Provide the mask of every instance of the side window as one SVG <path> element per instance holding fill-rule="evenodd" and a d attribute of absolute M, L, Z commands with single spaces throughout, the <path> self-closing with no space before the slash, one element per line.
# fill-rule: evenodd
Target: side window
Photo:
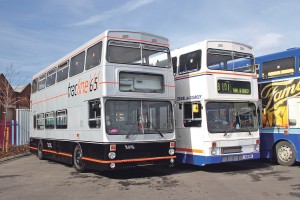
<path fill-rule="evenodd" d="M 36 129 L 37 127 L 37 117 L 35 113 L 33 116 L 33 128 Z"/>
<path fill-rule="evenodd" d="M 46 84 L 46 74 L 42 75 L 39 79 L 38 85 L 38 89 L 39 91 L 45 88 Z"/>
<path fill-rule="evenodd" d="M 71 77 L 80 73 L 83 72 L 84 68 L 85 51 L 81 52 L 81 53 L 77 55 L 72 58 L 71 57 L 70 68 L 69 76 Z"/>
<path fill-rule="evenodd" d="M 99 65 L 101 61 L 101 54 L 102 46 L 102 42 L 100 42 L 91 47 L 87 50 L 86 65 L 86 70 L 87 70 Z"/>
<path fill-rule="evenodd" d="M 298 67 L 297 65 L 298 68 L 299 73 L 300 71 L 300 57 L 298 57 Z"/>
<path fill-rule="evenodd" d="M 32 94 L 36 92 L 38 88 L 38 80 L 36 79 L 32 81 Z"/>
<path fill-rule="evenodd" d="M 55 84 L 56 78 L 56 68 L 55 68 L 51 70 L 47 73 L 47 76 L 46 87 L 48 87 L 54 84 Z"/>
<path fill-rule="evenodd" d="M 184 126 L 187 127 L 201 127 L 202 117 L 201 113 L 202 109 L 202 107 L 200 103 L 198 102 L 186 102 L 188 103 L 184 103 L 183 111 L 184 113 Z"/>
<path fill-rule="evenodd" d="M 284 58 L 282 59 L 265 62 L 262 65 L 262 79 L 265 79 L 279 77 L 293 75 L 295 71 L 295 57 L 290 57 L 288 58 Z"/>
<path fill-rule="evenodd" d="M 201 50 L 198 50 L 196 51 L 181 55 L 179 58 L 179 74 L 187 73 L 195 71 L 200 70 L 201 66 Z"/>
<path fill-rule="evenodd" d="M 261 71 L 259 69 L 260 65 L 259 64 L 255 64 L 255 70 L 257 78 L 261 78 L 258 76 L 260 76 L 259 72 Z"/>
<path fill-rule="evenodd" d="M 69 64 L 68 61 L 58 66 L 57 73 L 57 82 L 63 81 L 64 80 L 68 78 L 69 65 L 67 64 Z"/>
<path fill-rule="evenodd" d="M 67 114 L 67 110 L 59 110 L 61 111 L 57 111 L 56 114 L 56 128 L 59 129 L 66 129 L 67 127 L 68 119 Z"/>
<path fill-rule="evenodd" d="M 46 129 L 54 129 L 55 127 L 55 113 L 53 112 L 49 112 L 45 114 L 45 125 Z"/>
<path fill-rule="evenodd" d="M 173 74 L 176 75 L 177 73 L 177 57 L 173 57 L 172 60 Z"/>
<path fill-rule="evenodd" d="M 44 128 L 45 121 L 44 118 L 44 114 L 42 113 L 43 114 L 38 114 L 37 117 L 37 129 L 39 130 L 43 130 Z"/>
<path fill-rule="evenodd" d="M 89 127 L 92 128 L 100 128 L 101 124 L 101 106 L 99 98 L 94 100 L 90 100 L 88 103 L 89 109 Z"/>

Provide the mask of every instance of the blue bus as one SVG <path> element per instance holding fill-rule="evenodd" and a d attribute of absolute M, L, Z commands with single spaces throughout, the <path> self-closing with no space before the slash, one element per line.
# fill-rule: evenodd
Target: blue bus
<path fill-rule="evenodd" d="M 260 109 L 261 113 L 260 122 L 260 148 L 261 158 L 269 158 L 277 162 L 282 165 L 290 166 L 300 161 L 300 70 L 299 66 L 300 52 L 300 48 L 291 48 L 284 51 L 258 57 L 255 58 L 255 62 L 258 75 L 258 86 L 259 96 L 261 103 Z"/>

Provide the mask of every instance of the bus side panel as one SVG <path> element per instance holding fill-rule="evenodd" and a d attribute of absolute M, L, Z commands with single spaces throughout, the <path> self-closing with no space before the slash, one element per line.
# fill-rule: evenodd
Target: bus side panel
<path fill-rule="evenodd" d="M 267 129 L 262 129 L 261 131 L 260 129 L 261 145 L 261 158 L 272 158 L 276 144 L 280 141 L 287 141 L 293 145 L 296 153 L 296 161 L 300 161 L 300 148 L 299 150 L 300 144 L 300 129 L 288 129 L 289 133 L 288 134 L 284 134 L 284 130 L 282 129 L 275 130 Z"/>
<path fill-rule="evenodd" d="M 43 146 L 43 157 L 50 159 L 59 161 L 68 164 L 72 164 L 72 160 L 73 150 L 75 146 L 76 143 L 69 141 L 63 141 L 47 139 L 34 138 L 30 138 L 30 149 L 31 153 L 38 155 L 37 154 L 38 145 L 41 139 Z"/>
<path fill-rule="evenodd" d="M 137 143 L 119 143 L 115 144 L 115 150 L 113 150 L 116 154 L 115 159 L 109 159 L 108 155 L 110 151 L 111 145 L 110 143 L 89 143 L 85 142 L 63 141 L 47 139 L 42 139 L 43 148 L 43 157 L 49 159 L 59 161 L 68 164 L 73 164 L 73 153 L 76 145 L 80 145 L 83 153 L 83 161 L 86 165 L 86 169 L 102 170 L 106 170 L 111 169 L 110 166 L 111 163 L 115 163 L 117 169 L 133 167 L 147 165 L 166 165 L 171 164 L 170 160 L 176 157 L 172 155 L 169 155 L 170 145 L 170 141 L 157 142 Z M 37 154 L 38 143 L 41 139 L 39 138 L 30 138 L 30 149 L 32 153 Z M 175 146 L 175 140 L 171 142 L 173 142 Z"/>

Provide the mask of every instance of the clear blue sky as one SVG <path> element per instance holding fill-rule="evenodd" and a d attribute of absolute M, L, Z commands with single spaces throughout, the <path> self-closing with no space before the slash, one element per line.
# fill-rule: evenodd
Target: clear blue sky
<path fill-rule="evenodd" d="M 300 14 L 300 2 L 295 0 L 184 0 L 68 0 L 0 0 L 0 73 L 5 71 L 7 66 L 13 64 L 16 69 L 20 71 L 29 82 L 32 76 L 55 61 L 107 29 L 127 29 L 148 32 L 164 36 L 170 39 L 171 49 L 177 48 L 207 39 L 228 39 L 245 43 L 254 47 L 255 55 L 261 55 L 282 50 L 293 47 L 300 47 L 300 28 L 299 24 Z"/>

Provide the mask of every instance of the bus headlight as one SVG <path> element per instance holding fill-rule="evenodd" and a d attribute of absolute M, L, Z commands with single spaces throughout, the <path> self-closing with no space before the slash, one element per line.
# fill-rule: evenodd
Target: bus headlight
<path fill-rule="evenodd" d="M 110 166 L 111 169 L 114 169 L 116 167 L 115 163 L 111 163 Z"/>
<path fill-rule="evenodd" d="M 214 146 L 214 148 L 212 148 L 211 153 L 211 155 L 216 155 L 217 154 L 217 150 Z"/>
<path fill-rule="evenodd" d="M 174 149 L 169 149 L 169 155 L 174 155 L 175 152 Z"/>
<path fill-rule="evenodd" d="M 259 144 L 257 144 L 254 146 L 254 150 L 257 152 L 261 151 L 260 150 L 260 148 Z"/>
<path fill-rule="evenodd" d="M 116 155 L 116 153 L 114 152 L 109 152 L 108 156 L 110 160 L 111 159 L 115 159 Z"/>

